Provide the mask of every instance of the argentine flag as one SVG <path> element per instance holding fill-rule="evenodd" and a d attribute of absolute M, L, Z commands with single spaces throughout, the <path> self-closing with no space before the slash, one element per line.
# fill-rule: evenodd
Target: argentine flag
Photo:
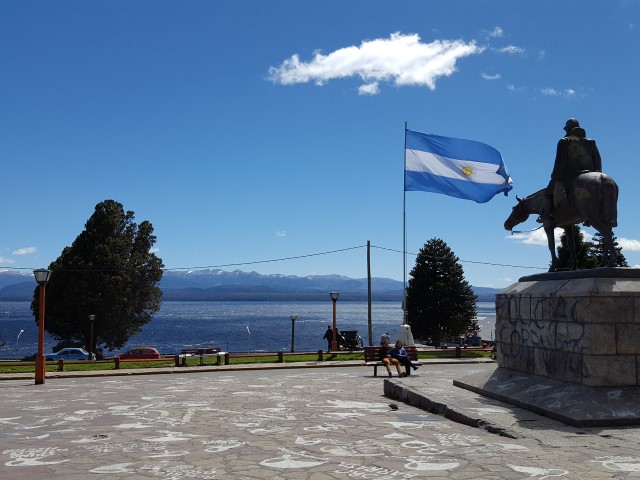
<path fill-rule="evenodd" d="M 424 191 L 443 194 L 464 199 L 473 200 L 478 203 L 484 203 L 492 199 L 497 193 L 502 192 L 506 195 L 512 188 L 512 182 L 500 153 L 494 148 L 486 144 L 475 141 L 434 135 L 405 130 L 406 134 L 405 169 L 405 191 Z"/>

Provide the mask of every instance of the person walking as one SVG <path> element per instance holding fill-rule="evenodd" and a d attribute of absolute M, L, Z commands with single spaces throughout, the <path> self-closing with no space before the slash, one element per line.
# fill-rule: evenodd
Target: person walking
<path fill-rule="evenodd" d="M 323 339 L 327 339 L 327 353 L 331 352 L 332 343 L 333 339 L 333 331 L 331 325 L 328 325 L 327 329 L 325 332 Z"/>
<path fill-rule="evenodd" d="M 387 341 L 383 341 L 379 350 L 379 359 L 383 362 L 388 373 L 388 377 L 392 377 L 391 364 L 395 365 L 399 378 L 406 376 L 406 373 L 401 371 L 400 362 L 396 358 L 390 357 L 391 350 Z"/>

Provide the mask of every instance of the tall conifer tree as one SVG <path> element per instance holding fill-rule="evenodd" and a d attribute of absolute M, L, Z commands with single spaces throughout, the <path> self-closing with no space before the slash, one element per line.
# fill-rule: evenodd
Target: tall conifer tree
<path fill-rule="evenodd" d="M 459 336 L 471 326 L 476 315 L 476 302 L 477 298 L 468 282 L 464 278 L 464 273 L 458 259 L 443 240 L 435 238 L 428 241 L 420 250 L 414 267 L 410 273 L 411 277 L 408 283 L 406 300 L 407 320 L 415 337 L 422 339 L 431 338 L 436 342 L 445 337 Z"/>
<path fill-rule="evenodd" d="M 603 237 L 597 231 L 593 236 L 593 242 L 585 241 L 584 236 L 578 225 L 573 225 L 570 229 L 574 238 L 576 254 L 577 269 L 589 269 L 598 267 L 602 258 L 604 250 Z M 571 269 L 571 256 L 569 240 L 564 231 L 559 239 L 561 244 L 557 247 L 558 261 L 558 269 L 567 270 Z M 614 246 L 617 250 L 616 267 L 628 267 L 627 261 L 614 236 Z"/>
<path fill-rule="evenodd" d="M 596 232 L 593 237 L 592 249 L 590 253 L 595 257 L 596 261 L 596 265 L 599 265 L 603 255 L 604 249 L 604 243 L 602 235 Z M 619 246 L 617 240 L 615 236 L 613 236 L 614 247 L 617 251 L 616 264 L 617 267 L 629 267 L 628 263 L 625 256 L 622 252 L 622 247 Z"/>
<path fill-rule="evenodd" d="M 584 241 L 584 236 L 578 225 L 573 225 L 562 232 L 560 239 L 560 244 L 557 248 L 558 261 L 557 266 L 557 270 L 570 270 L 572 266 L 570 244 L 570 240 L 566 234 L 567 230 L 573 237 L 573 242 L 575 247 L 577 267 L 579 269 L 586 269 L 598 267 L 598 260 L 592 255 L 593 243 Z"/>
<path fill-rule="evenodd" d="M 106 200 L 96 205 L 94 213 L 87 222 L 84 229 L 70 247 L 65 247 L 60 256 L 48 267 L 53 272 L 46 290 L 45 329 L 59 342 L 57 346 L 94 346 L 103 346 L 110 350 L 123 347 L 130 337 L 140 332 L 142 326 L 152 320 L 152 313 L 159 310 L 162 292 L 158 286 L 163 274 L 163 262 L 151 251 L 156 240 L 151 223 L 147 221 L 135 224 L 133 211 L 125 211 L 121 204 L 113 200 Z M 36 286 L 31 307 L 34 317 L 38 320 L 39 290 Z M 89 315 L 95 315 L 93 330 L 94 338 L 89 341 Z"/>

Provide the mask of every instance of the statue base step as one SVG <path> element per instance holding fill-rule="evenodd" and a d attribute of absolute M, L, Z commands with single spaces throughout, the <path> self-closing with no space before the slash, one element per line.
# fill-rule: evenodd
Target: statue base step
<path fill-rule="evenodd" d="M 577 427 L 595 427 L 640 425 L 640 387 L 590 387 L 530 374 L 523 373 L 500 367 L 495 369 L 453 381 L 455 386 L 492 398 Z"/>

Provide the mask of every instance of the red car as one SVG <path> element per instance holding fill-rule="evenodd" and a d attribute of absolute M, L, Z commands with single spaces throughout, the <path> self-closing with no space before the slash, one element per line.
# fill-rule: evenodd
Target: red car
<path fill-rule="evenodd" d="M 137 347 L 116 355 L 114 356 L 123 359 L 157 359 L 161 357 L 161 356 L 157 349 L 150 347 Z"/>

